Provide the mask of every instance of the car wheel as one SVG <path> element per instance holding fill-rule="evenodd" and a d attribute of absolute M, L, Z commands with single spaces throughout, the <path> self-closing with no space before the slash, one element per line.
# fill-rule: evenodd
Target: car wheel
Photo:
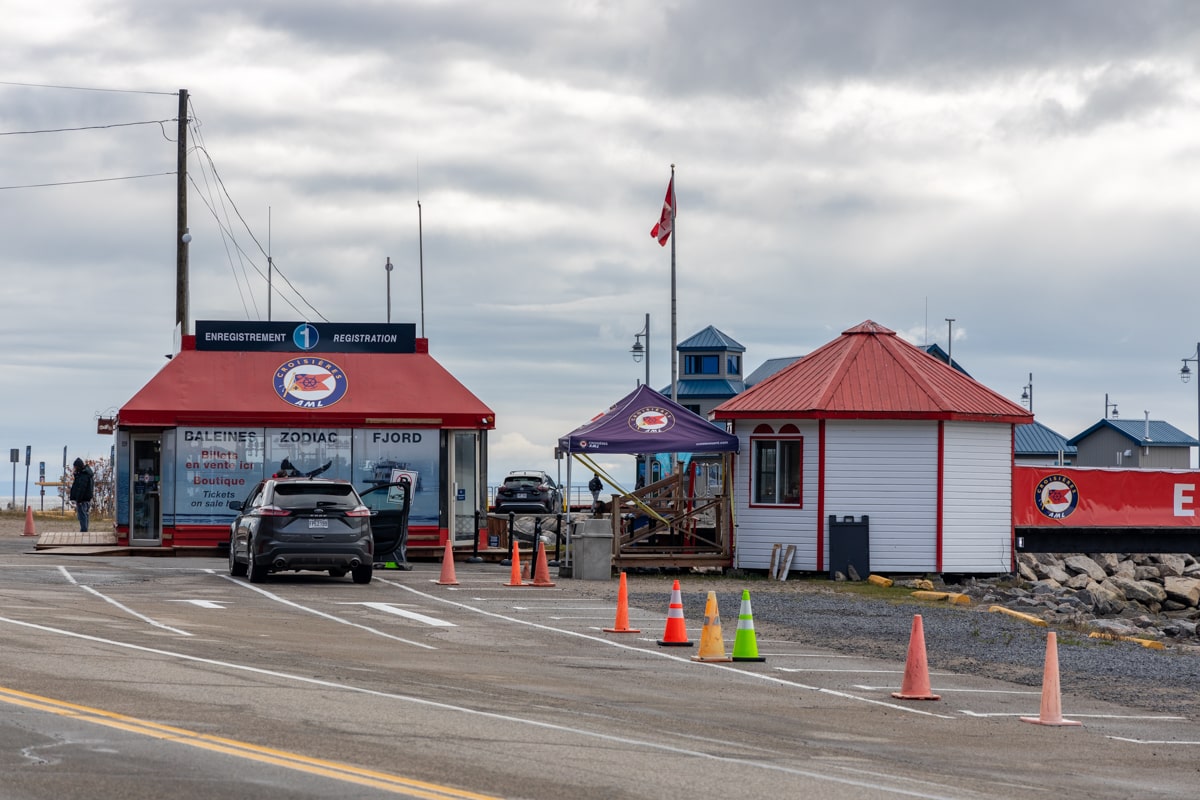
<path fill-rule="evenodd" d="M 347 570 L 342 568 L 334 568 L 328 570 L 328 574 L 333 578 L 342 578 L 347 574 Z"/>
<path fill-rule="evenodd" d="M 248 574 L 250 583 L 260 583 L 265 581 L 269 570 L 267 564 L 259 562 L 254 553 L 253 542 L 248 541 L 247 552 L 248 562 Z"/>
<path fill-rule="evenodd" d="M 373 565 L 369 564 L 356 567 L 352 570 L 352 578 L 354 583 L 359 584 L 369 584 L 373 576 Z"/>
<path fill-rule="evenodd" d="M 229 546 L 229 574 L 234 577 L 246 577 L 248 570 L 247 565 L 237 560 L 235 556 L 235 543 L 232 537 Z"/>

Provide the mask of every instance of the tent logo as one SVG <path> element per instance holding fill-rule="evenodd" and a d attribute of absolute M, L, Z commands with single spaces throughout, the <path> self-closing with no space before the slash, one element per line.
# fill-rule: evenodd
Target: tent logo
<path fill-rule="evenodd" d="M 334 362 L 317 358 L 297 358 L 284 363 L 275 370 L 273 385 L 276 393 L 283 401 L 298 408 L 317 409 L 329 407 L 344 397 L 348 387 L 345 373 Z"/>
<path fill-rule="evenodd" d="M 1039 482 L 1035 494 L 1035 503 L 1039 511 L 1045 516 L 1051 519 L 1062 519 L 1068 516 L 1076 509 L 1079 498 L 1077 487 L 1069 477 L 1061 474 L 1053 474 L 1044 478 Z"/>
<path fill-rule="evenodd" d="M 675 422 L 674 416 L 670 410 L 659 407 L 648 407 L 632 414 L 629 419 L 629 425 L 633 430 L 645 433 L 662 433 L 673 427 Z"/>

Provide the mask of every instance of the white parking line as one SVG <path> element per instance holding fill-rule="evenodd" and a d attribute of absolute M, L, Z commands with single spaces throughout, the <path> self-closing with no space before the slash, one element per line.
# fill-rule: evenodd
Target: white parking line
<path fill-rule="evenodd" d="M 1034 695 L 1040 695 L 1042 692 L 1035 690 L 1002 690 L 980 689 L 964 689 L 946 688 L 939 685 L 936 690 L 940 693 L 960 693 L 993 694 Z M 895 686 L 875 686 L 855 685 L 854 688 L 866 691 L 896 691 L 901 687 Z"/>
<path fill-rule="evenodd" d="M 359 602 L 357 603 L 340 603 L 344 605 L 361 605 L 381 611 L 436 627 L 457 627 L 454 623 L 401 608 L 389 603 L 375 602 Z"/>
<path fill-rule="evenodd" d="M 65 567 L 59 565 L 58 569 L 67 581 L 127 613 L 132 616 L 158 628 L 184 636 L 192 636 L 193 634 L 161 623 L 128 607 L 88 586 L 80 584 Z"/>
<path fill-rule="evenodd" d="M 1176 721 L 1187 721 L 1187 717 L 1177 716 L 1130 715 L 1088 714 L 1072 713 L 1068 714 L 1072 718 L 1079 718 L 1127 720 Z M 1036 715 L 1028 712 L 1020 713 L 983 713 L 960 709 L 959 713 L 967 716 L 980 718 L 993 717 L 1027 717 Z"/>
<path fill-rule="evenodd" d="M 287 599 L 244 581 L 238 580 L 229 575 L 221 574 L 214 570 L 207 571 L 242 587 L 257 592 L 274 601 L 329 620 L 352 627 L 389 639 L 425 649 L 436 650 L 436 647 L 423 643 L 410 640 L 400 637 L 323 612 Z"/>

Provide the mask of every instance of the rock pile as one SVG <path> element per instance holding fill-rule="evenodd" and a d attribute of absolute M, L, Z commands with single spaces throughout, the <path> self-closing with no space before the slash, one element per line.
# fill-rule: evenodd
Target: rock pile
<path fill-rule="evenodd" d="M 1018 573 L 1014 579 L 970 580 L 962 589 L 979 604 L 995 604 L 1041 617 L 1048 622 L 1078 624 L 1103 633 L 1121 636 L 1151 636 L 1195 640 L 1200 619 L 1200 562 L 1188 554 L 1067 554 L 1021 553 L 1018 557 Z"/>

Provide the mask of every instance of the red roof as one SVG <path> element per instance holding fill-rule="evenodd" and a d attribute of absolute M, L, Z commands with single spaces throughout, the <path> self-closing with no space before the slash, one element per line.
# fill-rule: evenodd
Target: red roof
<path fill-rule="evenodd" d="M 1025 424 L 1033 420 L 1033 414 L 897 336 L 895 332 L 868 320 L 742 393 L 720 404 L 712 413 L 716 419 L 773 418 L 945 419 Z"/>
<path fill-rule="evenodd" d="M 310 356 L 277 352 L 195 351 L 193 337 L 185 338 L 185 347 L 119 410 L 119 426 L 232 425 L 281 425 L 334 427 L 413 426 L 472 428 L 494 428 L 495 414 L 426 352 L 399 354 L 323 353 Z M 281 365 L 305 356 L 331 361 L 346 375 L 346 394 L 327 408 L 297 408 L 279 397 L 274 388 L 273 378 Z"/>

